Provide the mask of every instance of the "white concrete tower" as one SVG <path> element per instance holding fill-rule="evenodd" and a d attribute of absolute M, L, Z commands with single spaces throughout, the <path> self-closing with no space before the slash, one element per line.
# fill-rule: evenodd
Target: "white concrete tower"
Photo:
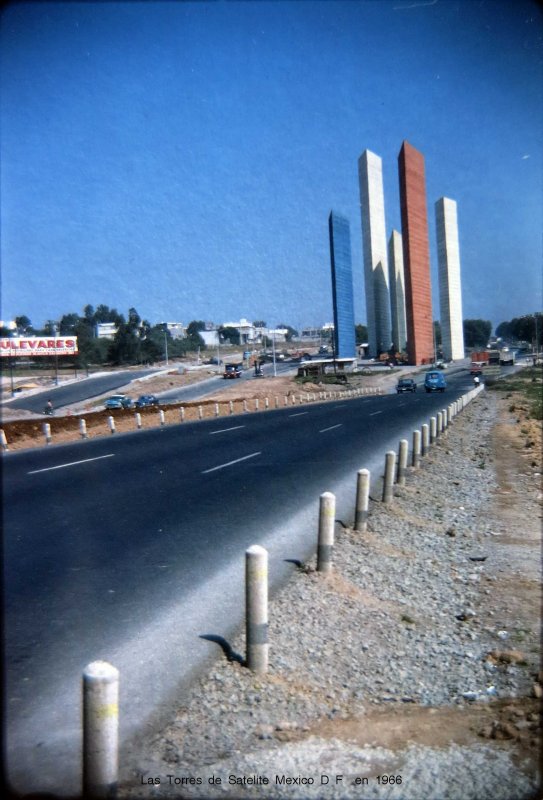
<path fill-rule="evenodd" d="M 442 197 L 435 204 L 438 257 L 439 288 L 442 341 L 442 346 L 444 357 L 449 360 L 456 360 L 464 358 L 464 345 L 459 245 L 456 201 Z"/>
<path fill-rule="evenodd" d="M 405 351 L 406 347 L 407 332 L 406 323 L 405 290 L 402 237 L 398 231 L 393 230 L 389 240 L 388 251 L 388 259 L 390 275 L 390 288 L 392 331 L 392 340 L 395 350 L 400 352 Z"/>
<path fill-rule="evenodd" d="M 382 161 L 380 157 L 366 149 L 358 160 L 363 242 L 364 269 L 369 347 L 369 355 L 373 357 L 390 349 L 391 338 L 389 279 L 382 170 Z"/>

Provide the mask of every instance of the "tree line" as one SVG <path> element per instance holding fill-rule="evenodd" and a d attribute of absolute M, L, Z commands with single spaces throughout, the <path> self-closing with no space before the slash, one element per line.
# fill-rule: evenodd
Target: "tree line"
<path fill-rule="evenodd" d="M 85 368 L 91 365 L 125 365 L 150 364 L 167 357 L 176 358 L 207 347 L 201 333 L 207 327 L 203 320 L 194 320 L 189 323 L 184 338 L 173 338 L 165 323 L 151 325 L 148 320 L 142 319 L 135 308 L 130 308 L 126 317 L 115 308 L 102 304 L 95 308 L 91 305 L 85 305 L 82 315 L 73 312 L 65 314 L 57 321 L 49 320 L 40 328 L 34 326 L 28 316 L 23 315 L 15 317 L 16 333 L 20 336 L 76 336 L 78 341 L 78 356 L 67 356 L 63 358 L 64 365 Z M 221 326 L 218 330 L 220 343 L 236 345 L 243 344 L 239 330 L 230 326 Z M 117 329 L 114 337 L 110 339 L 96 337 L 96 326 L 102 323 L 113 323 Z M 285 329 L 287 341 L 298 335 L 297 331 L 289 325 L 280 324 L 276 327 Z M 5 327 L 0 329 L 0 337 L 12 336 L 14 331 Z M 252 324 L 258 327 L 266 327 L 266 322 L 259 320 Z M 266 338 L 264 344 L 271 347 L 272 341 Z M 44 356 L 44 365 L 50 360 Z"/>
<path fill-rule="evenodd" d="M 200 334 L 206 326 L 203 320 L 194 320 L 189 323 L 185 338 L 173 338 L 164 323 L 152 325 L 148 320 L 142 319 L 135 308 L 130 308 L 126 317 L 115 308 L 102 304 L 95 308 L 89 304 L 84 307 L 82 315 L 73 312 L 65 314 L 57 321 L 48 320 L 41 328 L 34 327 L 30 319 L 24 314 L 15 318 L 17 334 L 23 336 L 76 336 L 78 340 L 78 356 L 64 358 L 64 362 L 70 361 L 74 366 L 85 368 L 92 364 L 99 365 L 109 364 L 116 365 L 148 364 L 164 359 L 166 353 L 172 358 L 185 356 L 189 352 L 195 352 L 206 347 L 204 340 Z M 543 345 L 543 314 L 535 313 L 500 323 L 495 330 L 495 335 L 509 341 L 514 340 Z M 466 349 L 486 347 L 491 336 L 492 326 L 490 321 L 479 319 L 465 319 L 463 323 L 464 341 Z M 236 345 L 243 345 L 238 328 L 221 326 L 218 330 L 220 342 Z M 96 338 L 96 326 L 101 323 L 113 323 L 117 329 L 113 339 Z M 357 323 L 355 330 L 357 346 L 368 341 L 367 326 Z M 298 332 L 290 326 L 282 323 L 276 327 L 287 329 L 287 342 L 298 336 Z M 436 320 L 434 327 L 436 346 L 441 346 L 441 324 Z M 12 336 L 14 331 L 0 328 L 0 336 Z M 256 327 L 267 328 L 266 321 L 258 320 L 252 324 Z M 270 348 L 273 342 L 265 336 L 263 345 Z"/>

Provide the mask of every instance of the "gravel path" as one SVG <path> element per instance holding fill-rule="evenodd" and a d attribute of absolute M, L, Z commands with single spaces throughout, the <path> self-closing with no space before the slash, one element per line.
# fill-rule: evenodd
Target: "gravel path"
<path fill-rule="evenodd" d="M 120 797 L 261 798 L 327 798 L 396 798 L 404 800 L 523 800 L 540 796 L 536 764 L 539 739 L 537 703 L 540 652 L 538 606 L 529 609 L 530 598 L 539 597 L 540 575 L 537 475 L 528 465 L 521 488 L 528 499 L 525 523 L 507 547 L 502 539 L 510 532 L 494 501 L 500 489 L 494 467 L 493 432 L 499 413 L 497 396 L 485 391 L 459 415 L 415 471 L 410 468 L 405 487 L 396 487 L 393 504 L 378 503 L 379 488 L 372 475 L 372 500 L 367 534 L 337 525 L 333 573 L 327 577 L 315 571 L 314 563 L 304 565 L 270 603 L 270 670 L 264 677 L 249 672 L 240 662 L 245 650 L 243 633 L 231 643 L 233 659 L 220 658 L 194 688 L 168 728 L 149 738 L 120 785 Z M 526 602 L 512 606 L 496 590 L 501 584 L 526 589 Z"/>

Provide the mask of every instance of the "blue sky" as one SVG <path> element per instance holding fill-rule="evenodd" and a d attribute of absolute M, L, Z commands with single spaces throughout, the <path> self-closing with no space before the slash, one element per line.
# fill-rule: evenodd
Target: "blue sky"
<path fill-rule="evenodd" d="M 387 232 L 400 227 L 397 157 L 404 138 L 425 155 L 435 319 L 439 318 L 434 202 L 443 195 L 458 201 L 464 318 L 480 317 L 497 323 L 541 308 L 543 189 L 543 26 L 539 4 L 525 0 L 403 0 L 196 2 L 45 2 L 5 6 L 1 21 L 1 194 L 2 320 L 26 313 L 37 327 L 68 312 L 82 313 L 83 305 L 105 303 L 126 314 L 131 306 L 151 322 L 202 319 L 219 323 L 244 317 L 299 327 L 333 320 L 327 216 L 332 209 L 350 219 L 356 322 L 366 322 L 357 162 L 366 147 L 383 158 Z"/>

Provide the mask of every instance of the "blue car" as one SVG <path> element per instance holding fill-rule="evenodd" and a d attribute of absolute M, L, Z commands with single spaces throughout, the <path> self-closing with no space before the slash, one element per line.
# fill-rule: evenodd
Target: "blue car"
<path fill-rule="evenodd" d="M 426 392 L 433 392 L 435 391 L 444 392 L 446 388 L 446 381 L 442 372 L 435 370 L 433 370 L 426 373 L 425 377 L 424 386 Z"/>

